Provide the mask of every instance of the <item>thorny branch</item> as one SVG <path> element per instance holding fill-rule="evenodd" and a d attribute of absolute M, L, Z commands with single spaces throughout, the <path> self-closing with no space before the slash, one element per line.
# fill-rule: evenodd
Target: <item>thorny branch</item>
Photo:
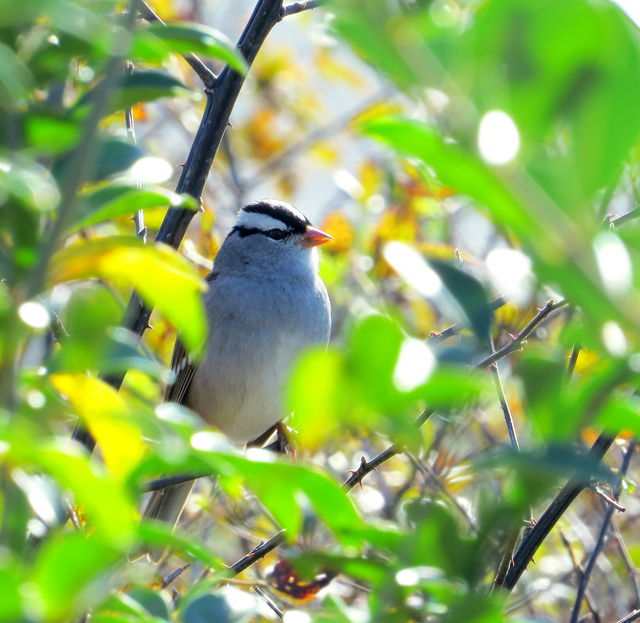
<path fill-rule="evenodd" d="M 579 584 L 570 622 L 577 623 L 581 606 L 591 574 L 598 556 L 602 550 L 615 508 L 609 504 L 606 509 L 605 514 L 596 543 L 591 553 L 586 567 Z M 626 450 L 620 470 L 619 479 L 615 492 L 615 497 L 618 498 L 622 490 L 623 479 L 627 472 L 632 457 L 635 451 L 636 446 L 636 442 L 632 441 Z"/>

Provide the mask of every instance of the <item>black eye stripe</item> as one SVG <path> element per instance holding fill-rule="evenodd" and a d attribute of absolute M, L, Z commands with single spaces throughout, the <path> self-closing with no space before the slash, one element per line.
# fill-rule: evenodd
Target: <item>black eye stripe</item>
<path fill-rule="evenodd" d="M 283 240 L 290 237 L 293 232 L 278 229 L 274 229 L 266 231 L 259 228 L 253 228 L 242 226 L 235 226 L 231 231 L 231 233 L 237 232 L 241 238 L 256 234 L 261 234 L 274 240 Z"/>

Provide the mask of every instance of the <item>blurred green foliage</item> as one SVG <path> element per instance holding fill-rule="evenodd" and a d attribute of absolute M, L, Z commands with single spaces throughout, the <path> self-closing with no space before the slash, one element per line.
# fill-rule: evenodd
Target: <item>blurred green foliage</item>
<path fill-rule="evenodd" d="M 606 217 L 612 197 L 631 196 L 637 209 L 639 162 L 640 42 L 637 25 L 608 0 L 518 0 L 397 2 L 390 0 L 334 0 L 320 10 L 330 16 L 323 35 L 339 37 L 402 94 L 353 123 L 358 132 L 391 148 L 393 166 L 361 171 L 362 204 L 387 185 L 390 202 L 361 228 L 337 210 L 325 219 L 337 239 L 322 268 L 336 309 L 336 336 L 328 352 L 306 352 L 293 371 L 287 392 L 301 458 L 296 462 L 261 451 L 241 452 L 179 405 L 160 404 L 167 352 L 176 329 L 195 354 L 205 338 L 201 274 L 177 251 L 137 239 L 130 220 L 139 210 L 199 209 L 200 202 L 138 179 L 131 171 L 148 153 L 125 136 L 123 108 L 144 116 L 144 104 L 196 92 L 176 69 L 177 55 L 196 53 L 245 71 L 246 64 L 225 35 L 188 20 L 165 27 L 133 19 L 116 0 L 0 0 L 0 405 L 0 621 L 52 622 L 88 619 L 107 622 L 267 620 L 269 609 L 251 593 L 229 586 L 231 556 L 251 550 L 255 533 L 268 537 L 285 528 L 286 556 L 296 572 L 280 581 L 262 575 L 249 585 L 290 599 L 327 571 L 349 580 L 314 600 L 292 602 L 318 621 L 511 621 L 504 594 L 490 593 L 491 582 L 515 532 L 570 474 L 614 482 L 611 469 L 591 463 L 576 446 L 595 429 L 635 437 L 640 431 L 637 396 L 640 252 L 637 226 L 630 220 L 610 227 Z M 453 243 L 448 200 L 467 202 L 487 217 L 503 247 L 530 261 L 534 291 L 515 313 L 509 305 L 494 313 L 492 275 Z M 523 451 L 507 450 L 503 423 L 486 415 L 499 403 L 483 359 L 525 325 L 546 287 L 566 298 L 568 305 L 552 318 L 535 346 L 513 354 L 504 369 Z M 140 498 L 151 478 L 178 473 L 215 474 L 218 503 L 210 486 L 194 497 L 197 509 L 174 534 L 167 525 L 139 522 Z M 341 484 L 352 457 L 391 445 L 396 456 L 350 495 Z M 120 326 L 131 288 L 157 310 L 156 329 L 144 344 Z M 258 157 L 280 145 L 267 131 L 276 117 L 269 107 L 247 123 L 245 139 Z M 170 547 L 184 568 L 175 576 L 176 557 L 157 570 L 134 555 L 144 543 Z M 282 58 L 255 68 L 256 83 L 266 88 L 289 70 Z M 99 442 L 94 456 L 69 437 L 78 419 Z M 210 231 L 193 235 L 201 254 L 216 252 Z M 334 59 L 321 58 L 328 75 L 354 80 Z M 100 377 L 129 372 L 119 393 Z M 582 349 L 572 376 L 566 371 L 571 348 Z M 510 139 L 508 158 L 491 151 Z M 203 230 L 212 226 L 211 210 L 203 211 Z M 373 291 L 368 307 L 356 293 Z"/>

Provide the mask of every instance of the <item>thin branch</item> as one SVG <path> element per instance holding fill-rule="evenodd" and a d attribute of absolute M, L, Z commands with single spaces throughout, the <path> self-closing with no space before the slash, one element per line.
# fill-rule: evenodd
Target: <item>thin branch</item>
<path fill-rule="evenodd" d="M 182 56 L 191 67 L 203 83 L 206 89 L 210 89 L 214 87 L 217 78 L 216 74 L 212 71 L 206 63 L 195 54 L 190 53 Z M 141 4 L 140 9 L 140 13 L 143 18 L 149 22 L 166 24 L 144 0 L 140 0 Z"/>
<path fill-rule="evenodd" d="M 629 221 L 640 217 L 640 208 L 635 208 L 628 212 L 609 221 L 609 225 L 614 228 L 619 226 Z"/>
<path fill-rule="evenodd" d="M 584 570 L 580 562 L 577 558 L 569 541 L 563 532 L 559 530 L 559 534 L 562 542 L 567 551 L 573 566 L 575 578 L 577 583 L 580 583 L 584 575 Z M 590 611 L 596 623 L 600 623 L 601 618 L 594 605 L 593 599 L 589 591 L 585 591 L 585 600 Z"/>
<path fill-rule="evenodd" d="M 317 8 L 322 5 L 322 0 L 305 0 L 307 1 L 296 2 L 283 7 L 281 11 L 281 15 L 283 18 L 288 16 L 302 12 L 308 10 Z"/>
<path fill-rule="evenodd" d="M 519 334 L 518 334 L 507 344 L 475 364 L 474 368 L 479 369 L 484 368 L 490 365 L 519 348 L 527 338 L 538 326 L 545 319 L 553 312 L 567 305 L 567 301 L 563 300 L 556 302 L 549 300 L 546 304 L 530 321 Z"/>
<path fill-rule="evenodd" d="M 146 244 L 147 240 L 147 229 L 144 220 L 144 209 L 138 209 L 134 215 L 134 221 L 136 232 L 136 236 Z M 134 145 L 136 144 L 135 123 L 132 106 L 125 109 L 125 123 L 128 137 L 131 143 Z M 125 67 L 125 71 L 132 75 L 134 68 L 133 63 L 128 62 Z M 136 182 L 137 189 L 141 187 L 139 179 Z"/>
<path fill-rule="evenodd" d="M 618 621 L 616 622 L 619 623 L 630 623 L 637 620 L 640 616 L 640 609 L 637 609 L 627 615 Z"/>
<path fill-rule="evenodd" d="M 575 476 L 565 485 L 534 526 L 527 532 L 513 557 L 513 563 L 504 581 L 500 586 L 508 590 L 512 590 L 531 561 L 539 547 L 551 530 L 573 501 L 586 486 L 590 483 L 583 478 Z M 595 462 L 599 462 L 613 443 L 616 438 L 601 433 L 594 443 L 587 456 Z"/>
<path fill-rule="evenodd" d="M 615 508 L 609 504 L 606 509 L 605 514 L 596 543 L 592 551 L 578 587 L 577 593 L 570 621 L 573 623 L 577 623 L 582 603 L 591 574 L 595 566 L 596 560 L 604 545 L 605 539 Z M 624 456 L 620 470 L 619 479 L 615 492 L 615 497 L 619 497 L 622 490 L 624 476 L 627 472 L 636 447 L 636 441 L 630 443 Z"/>
<path fill-rule="evenodd" d="M 432 332 L 429 337 L 429 341 L 442 341 L 459 333 L 461 329 L 465 327 L 464 323 L 456 323 L 440 332 Z M 507 303 L 504 297 L 500 296 L 490 302 L 489 307 L 492 312 L 502 307 Z"/>
<path fill-rule="evenodd" d="M 240 573 L 275 549 L 284 542 L 284 538 L 285 531 L 282 530 L 266 542 L 262 542 L 239 560 L 230 566 L 231 576 L 232 577 Z"/>
<path fill-rule="evenodd" d="M 594 493 L 606 504 L 612 507 L 619 512 L 626 512 L 626 508 L 620 504 L 614 499 L 608 495 L 598 486 L 594 484 L 591 488 Z"/>
<path fill-rule="evenodd" d="M 578 358 L 581 348 L 579 345 L 575 344 L 572 349 L 567 367 L 567 381 L 569 381 L 573 375 Z"/>

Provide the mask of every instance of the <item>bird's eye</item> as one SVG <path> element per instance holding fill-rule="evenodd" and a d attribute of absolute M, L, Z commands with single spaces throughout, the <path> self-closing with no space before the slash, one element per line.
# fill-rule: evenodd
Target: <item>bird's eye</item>
<path fill-rule="evenodd" d="M 286 234 L 287 233 L 283 230 L 279 229 L 273 229 L 266 232 L 266 236 L 274 240 L 282 240 L 285 238 Z"/>

